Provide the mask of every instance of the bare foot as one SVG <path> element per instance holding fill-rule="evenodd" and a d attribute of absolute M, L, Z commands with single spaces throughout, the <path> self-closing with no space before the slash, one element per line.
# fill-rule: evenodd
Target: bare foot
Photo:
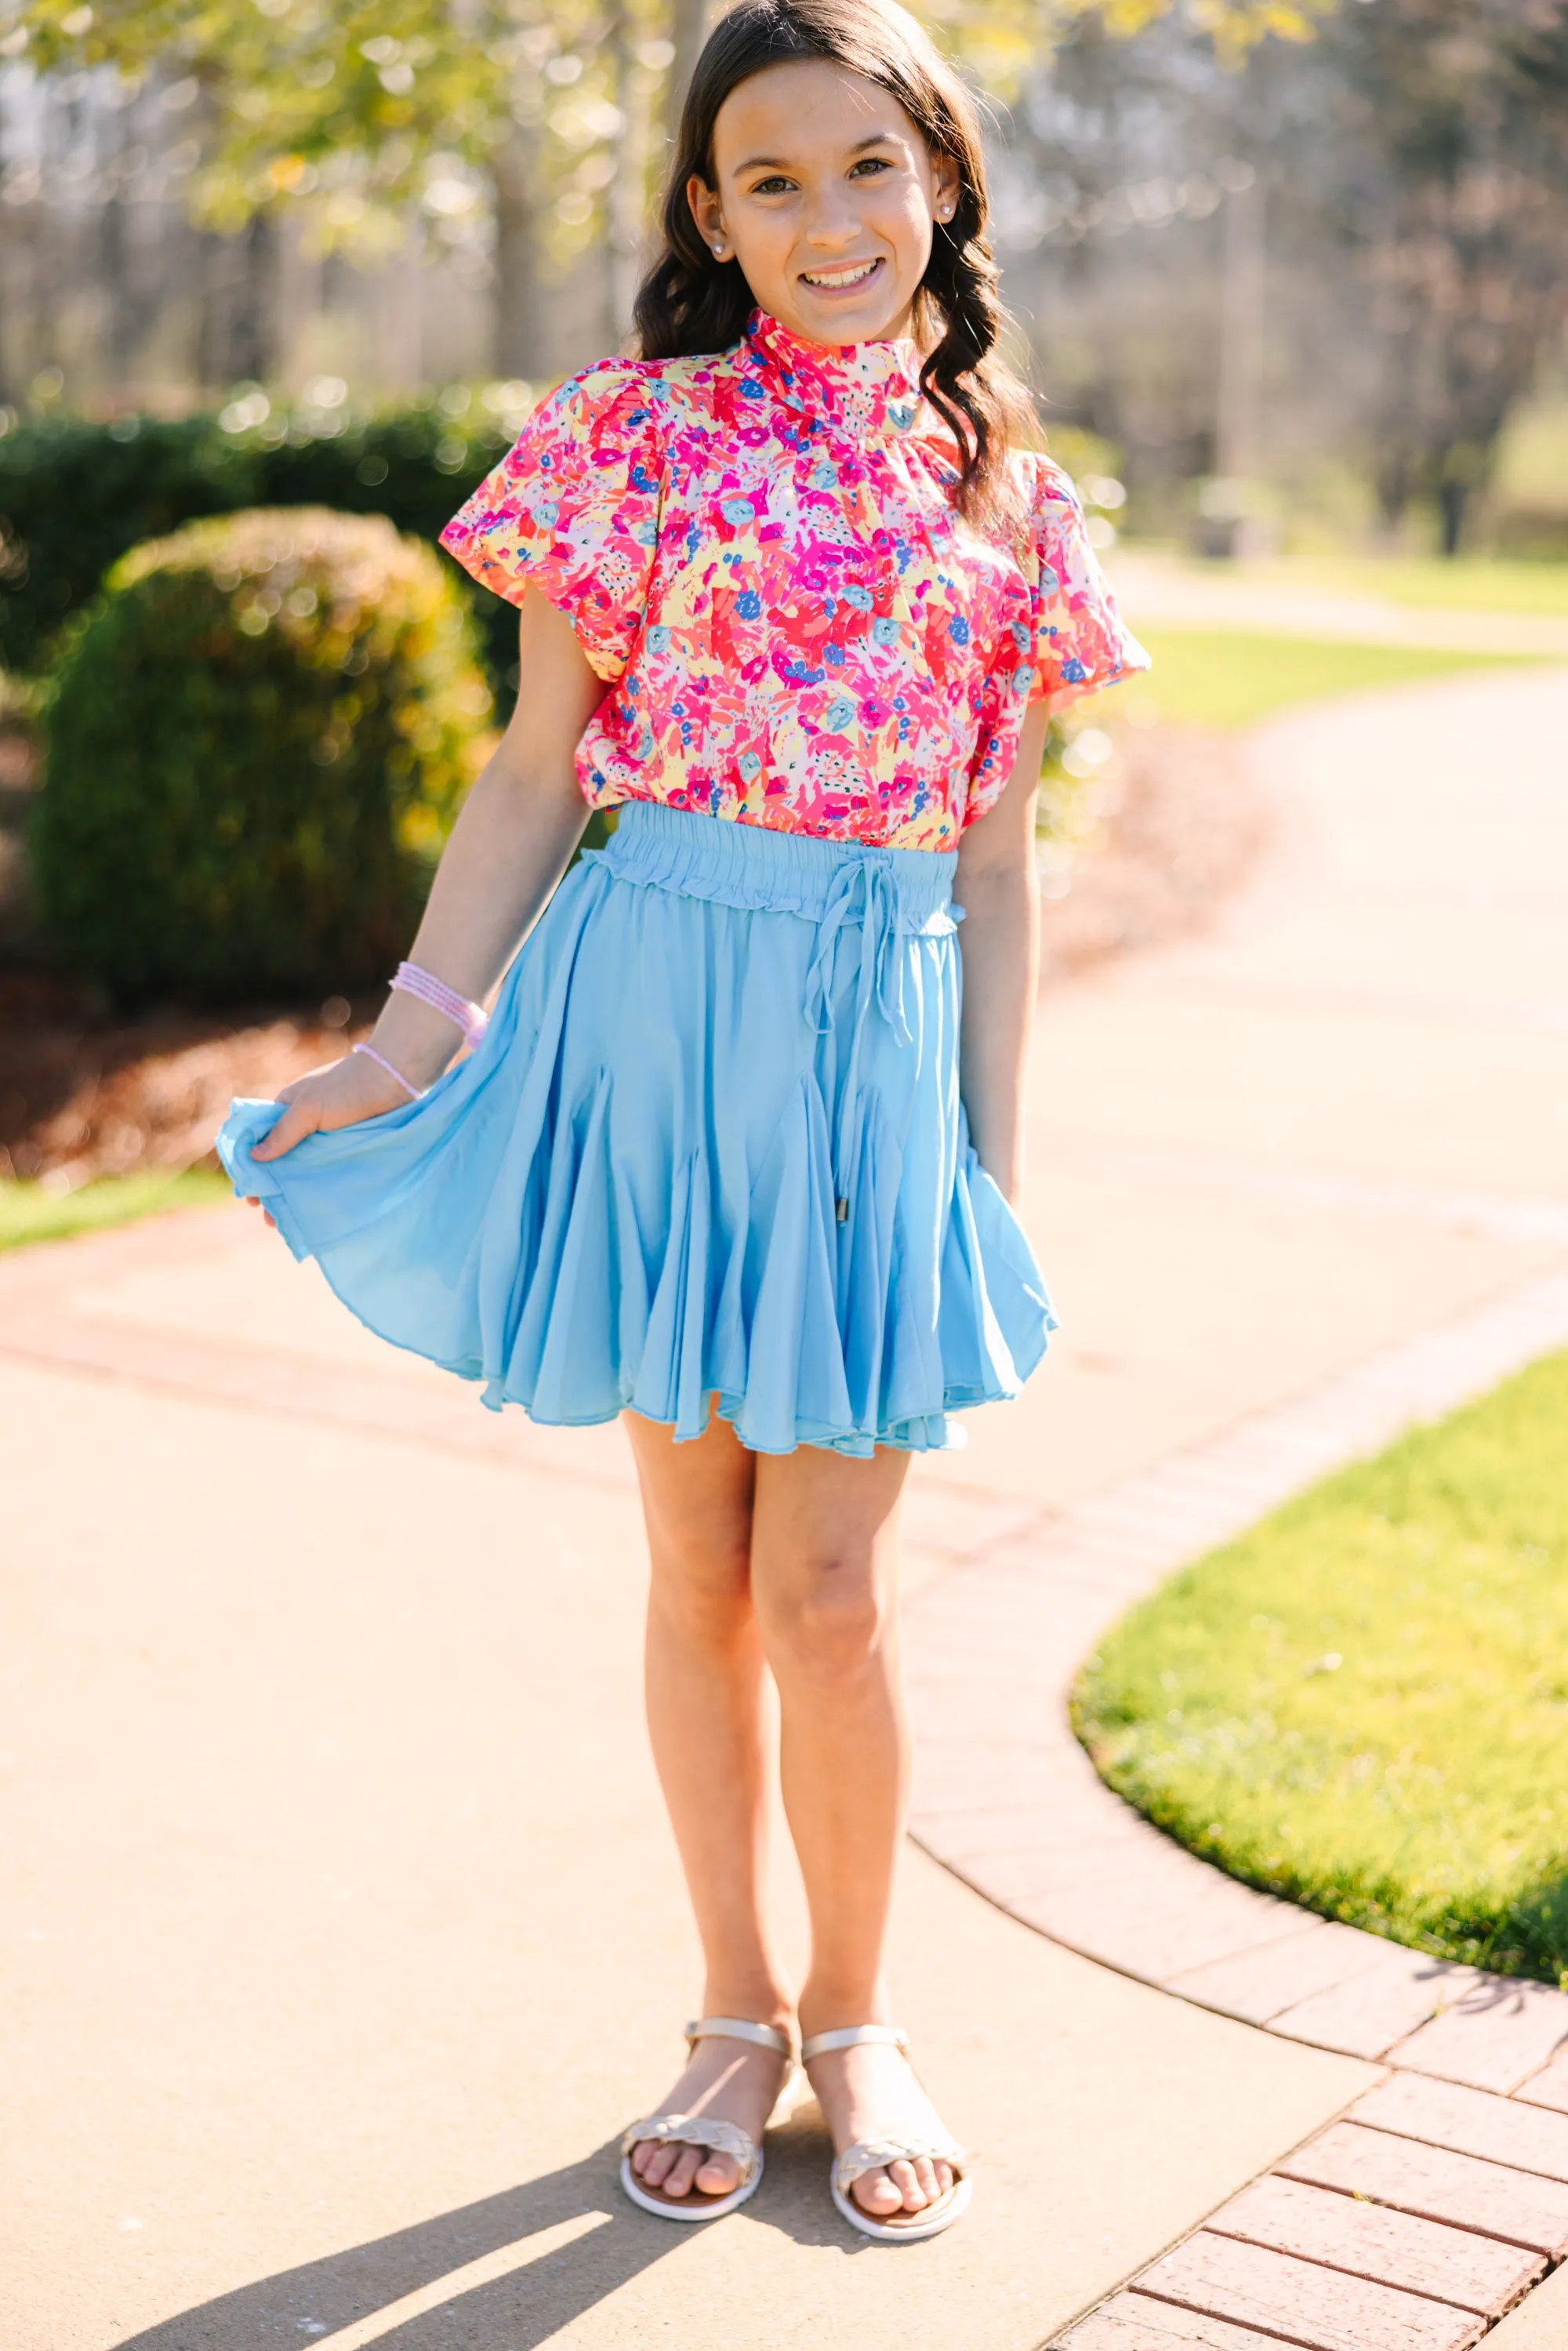
<path fill-rule="evenodd" d="M 664 2115 L 710 2116 L 737 2126 L 758 2145 L 783 2085 L 788 2061 L 773 2050 L 715 2034 L 695 2043 L 688 2064 L 667 2097 L 653 2111 Z M 741 2166 L 732 2156 L 685 2143 L 643 2140 L 632 2147 L 631 2169 L 643 2187 L 676 2200 L 695 2193 L 717 2199 L 731 2193 L 741 2182 Z"/>
<path fill-rule="evenodd" d="M 869 2043 L 821 2053 L 811 2060 L 807 2072 L 831 2132 L 836 2154 L 861 2141 L 902 2137 L 925 2137 L 942 2144 L 949 2136 L 902 2051 L 890 2043 Z M 901 2213 L 917 2214 L 941 2199 L 953 2187 L 955 2173 L 946 2159 L 919 2157 L 868 2171 L 852 2183 L 848 2192 L 869 2218 L 885 2221 Z"/>

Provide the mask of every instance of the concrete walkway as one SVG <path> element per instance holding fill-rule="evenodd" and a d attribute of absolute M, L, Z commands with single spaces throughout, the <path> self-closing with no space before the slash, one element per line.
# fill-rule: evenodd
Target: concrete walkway
<path fill-rule="evenodd" d="M 1036 2351 L 1378 2083 L 1378 2066 L 1253 2029 L 1071 1953 L 912 1853 L 899 1916 L 894 1988 L 933 2088 L 983 2167 L 973 2217 L 935 2245 L 884 2254 L 840 2227 L 825 2199 L 826 2149 L 810 2106 L 779 2137 L 762 2194 L 729 2224 L 685 2233 L 622 2208 L 613 2185 L 613 2136 L 666 2085 L 696 1985 L 695 1955 L 637 1719 L 640 1531 L 620 1432 L 549 1433 L 485 1416 L 464 1391 L 370 1342 L 242 1212 L 215 1211 L 0 1262 L 0 1469 L 6 1508 L 7 1876 L 16 1928 L 0 1946 L 0 2000 L 17 2021 L 1 2189 L 11 2219 L 6 2351 L 261 2351 L 306 2340 L 443 2351 L 716 2339 L 738 2351 L 806 2342 Z M 1019 1405 L 976 1417 L 969 1452 L 920 1468 L 911 1507 L 911 1583 L 932 1594 L 1038 1522 L 1548 1269 L 1562 1256 L 1568 1185 L 1568 990 L 1563 971 L 1568 802 L 1553 763 L 1568 726 L 1568 680 L 1534 673 L 1375 697 L 1273 729 L 1267 763 L 1286 815 L 1276 864 L 1221 933 L 1051 997 L 1036 1061 L 1033 1228 L 1069 1318 L 1061 1346 Z"/>

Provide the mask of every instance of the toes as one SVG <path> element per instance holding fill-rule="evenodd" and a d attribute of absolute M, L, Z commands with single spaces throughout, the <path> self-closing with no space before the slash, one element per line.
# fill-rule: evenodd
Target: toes
<path fill-rule="evenodd" d="M 690 2192 L 695 2184 L 705 2193 L 716 2196 L 728 2193 L 739 2184 L 739 2170 L 731 2158 L 684 2143 L 648 2140 L 638 2143 L 631 2156 L 632 2172 L 645 2186 L 677 2199 Z"/>
<path fill-rule="evenodd" d="M 852 2183 L 851 2192 L 857 2203 L 873 2218 L 884 2219 L 903 2209 L 904 2199 L 902 2190 L 894 2185 L 888 2170 L 880 2168 L 863 2175 Z M 907 2170 L 907 2164 L 894 2167 Z"/>
<path fill-rule="evenodd" d="M 901 2158 L 888 2167 L 887 2178 L 898 2194 L 903 2209 L 912 2212 L 922 2210 L 927 2200 L 913 2162 Z"/>
<path fill-rule="evenodd" d="M 674 2144 L 650 2140 L 640 2143 L 633 2154 L 633 2168 L 649 2187 L 662 2187 L 680 2151 Z"/>
<path fill-rule="evenodd" d="M 936 2202 L 944 2190 L 936 2167 L 930 2158 L 923 2157 L 915 2159 L 914 2168 L 923 2203 L 927 2205 Z"/>

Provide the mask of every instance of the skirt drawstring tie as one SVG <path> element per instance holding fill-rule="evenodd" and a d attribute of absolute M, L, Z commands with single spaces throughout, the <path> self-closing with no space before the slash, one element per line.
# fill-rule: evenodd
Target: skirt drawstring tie
<path fill-rule="evenodd" d="M 833 1174 L 836 1214 L 841 1223 L 847 1217 L 858 1074 L 863 1032 L 873 1001 L 901 1046 L 913 1041 L 904 1000 L 905 958 L 901 946 L 912 928 L 901 919 L 897 887 L 888 865 L 871 853 L 841 867 L 834 877 L 818 926 L 818 942 L 808 971 L 803 1016 L 818 1034 L 825 1034 L 838 1027 L 831 1001 L 840 935 L 845 927 L 858 925 L 862 934 L 857 969 L 854 1015 L 848 1057 L 838 1088 L 833 1142 Z"/>

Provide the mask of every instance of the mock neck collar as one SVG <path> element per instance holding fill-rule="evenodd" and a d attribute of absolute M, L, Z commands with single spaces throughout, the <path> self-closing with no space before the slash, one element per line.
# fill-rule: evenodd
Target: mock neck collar
<path fill-rule="evenodd" d="M 919 354 L 912 340 L 868 341 L 830 346 L 800 339 L 765 311 L 753 309 L 746 331 L 748 351 L 778 396 L 793 407 L 821 419 L 853 438 L 869 440 L 896 436 L 913 431 L 920 413 Z"/>

